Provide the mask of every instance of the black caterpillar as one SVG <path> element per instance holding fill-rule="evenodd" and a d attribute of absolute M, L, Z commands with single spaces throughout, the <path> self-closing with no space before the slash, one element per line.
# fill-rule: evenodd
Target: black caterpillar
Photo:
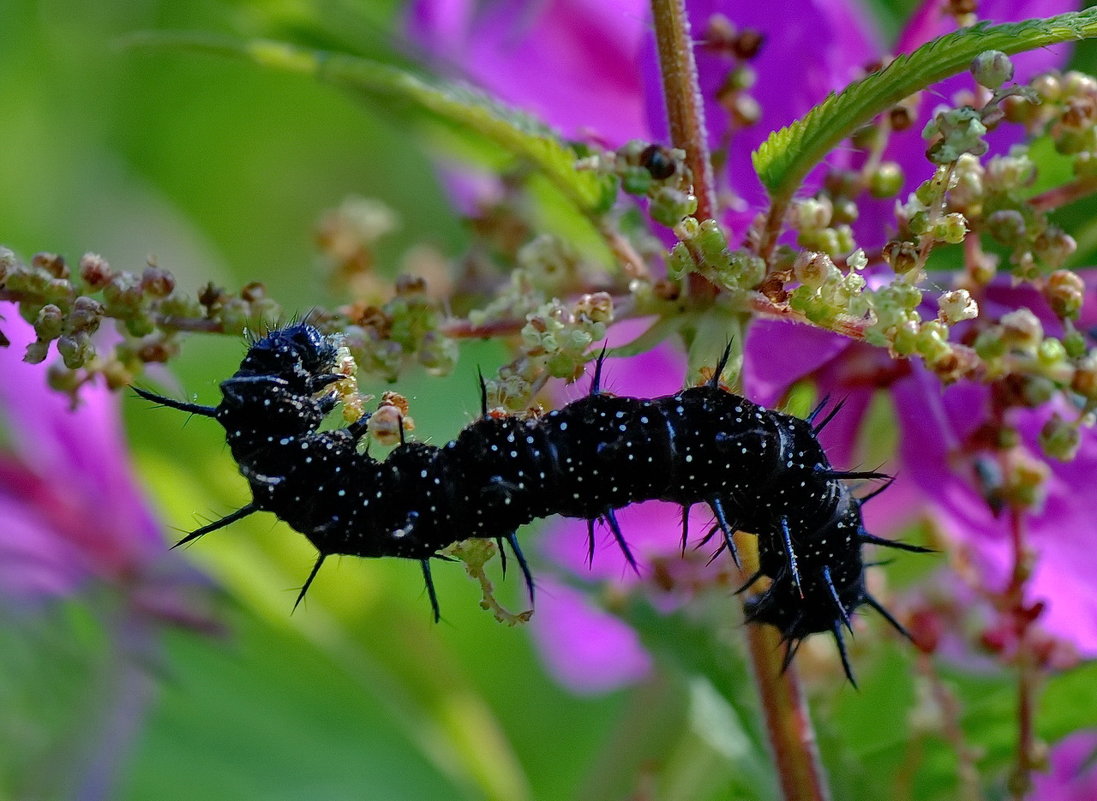
<path fill-rule="evenodd" d="M 707 384 L 653 399 L 619 397 L 600 391 L 603 356 L 598 359 L 589 395 L 543 416 L 528 419 L 488 413 L 485 385 L 480 379 L 482 416 L 443 447 L 403 441 L 381 462 L 358 450 L 358 442 L 366 431 L 366 417 L 340 430 L 318 430 L 338 401 L 330 385 L 345 376 L 334 373 L 337 355 L 335 339 L 304 323 L 269 332 L 252 344 L 235 375 L 220 384 L 223 398 L 217 407 L 180 402 L 135 388 L 143 398 L 190 413 L 214 418 L 225 427 L 228 445 L 253 493 L 252 503 L 185 536 L 180 545 L 261 510 L 271 512 L 310 539 L 320 554 L 297 598 L 299 604 L 327 556 L 337 554 L 371 557 L 394 556 L 419 560 L 436 621 L 440 612 L 428 561 L 442 548 L 471 536 L 509 543 L 533 599 L 533 579 L 516 537 L 516 529 L 534 519 L 555 514 L 586 519 L 593 558 L 595 521 L 604 521 L 633 569 L 637 565 L 617 522 L 615 509 L 654 498 L 683 506 L 682 548 L 688 540 L 686 516 L 693 503 L 708 503 L 716 521 L 702 543 L 718 535 L 737 561 L 732 533 L 740 529 L 759 537 L 760 568 L 740 592 L 767 576 L 771 586 L 745 603 L 747 620 L 777 626 L 787 643 L 786 667 L 805 636 L 829 630 L 835 638 L 847 677 L 854 681 L 843 635 L 856 608 L 868 604 L 904 635 L 908 633 L 865 589 L 862 544 L 869 543 L 914 551 L 928 550 L 879 538 L 864 530 L 860 499 L 853 496 L 846 480 L 888 478 L 881 473 L 840 471 L 831 466 L 816 437 L 841 406 L 816 423 L 826 401 L 805 420 L 766 409 L 721 388 L 719 381 L 730 351 L 726 351 Z"/>

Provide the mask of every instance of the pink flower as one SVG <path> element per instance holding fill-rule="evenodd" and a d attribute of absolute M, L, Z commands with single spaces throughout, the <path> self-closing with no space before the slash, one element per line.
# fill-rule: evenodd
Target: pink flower
<path fill-rule="evenodd" d="M 93 612 L 102 612 L 103 641 L 115 649 L 95 683 L 95 696 L 88 701 L 85 724 L 92 738 L 66 733 L 68 758 L 58 770 L 59 781 L 72 788 L 73 796 L 93 801 L 114 797 L 117 774 L 140 732 L 147 706 L 155 694 L 155 681 L 147 668 L 156 661 L 160 627 L 165 623 L 198 628 L 210 628 L 184 590 L 195 587 L 197 576 L 178 559 L 166 555 L 161 529 L 141 494 L 129 463 L 119 415 L 119 396 L 99 386 L 83 386 L 80 406 L 72 411 L 68 397 L 47 387 L 44 367 L 21 361 L 26 344 L 34 340 L 34 330 L 16 315 L 5 318 L 2 328 L 13 344 L 0 350 L 0 418 L 5 434 L 0 462 L 0 603 L 27 612 L 52 600 L 77 596 L 92 585 L 110 586 L 122 602 L 102 610 L 90 602 Z"/>
<path fill-rule="evenodd" d="M 1032 798 L 1036 801 L 1089 801 L 1097 797 L 1097 765 L 1093 758 L 1097 750 L 1097 731 L 1090 730 L 1072 733 L 1053 747 L 1050 754 L 1050 770 L 1046 773 L 1034 773 Z"/>
<path fill-rule="evenodd" d="M 35 339 L 33 329 L 14 315 L 3 326 L 13 345 L 0 349 L 0 409 L 8 435 L 9 450 L 0 457 L 0 518 L 6 522 L 0 537 L 0 592 L 14 598 L 46 598 L 71 594 L 92 578 L 118 585 L 137 578 L 164 553 L 162 531 L 141 494 L 129 464 L 118 413 L 120 397 L 99 386 L 84 386 L 79 407 L 72 411 L 68 397 L 47 388 L 44 368 L 22 362 L 24 346 Z"/>

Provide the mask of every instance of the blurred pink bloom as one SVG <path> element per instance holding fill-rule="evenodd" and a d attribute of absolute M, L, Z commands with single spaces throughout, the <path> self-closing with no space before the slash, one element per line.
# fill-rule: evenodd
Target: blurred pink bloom
<path fill-rule="evenodd" d="M 1050 751 L 1050 771 L 1034 774 L 1033 801 L 1091 801 L 1097 797 L 1097 761 L 1093 758 L 1097 752 L 1097 730 L 1074 732 L 1056 744 Z"/>
<path fill-rule="evenodd" d="M 90 608 L 100 614 L 104 646 L 111 649 L 85 713 L 86 732 L 57 733 L 66 743 L 59 747 L 67 756 L 56 772 L 59 781 L 72 788 L 72 797 L 93 801 L 115 797 L 117 776 L 142 728 L 146 708 L 155 696 L 156 682 L 149 668 L 156 662 L 160 627 L 163 623 L 210 629 L 210 625 L 186 591 L 196 586 L 197 573 L 166 553 L 160 527 L 143 498 L 132 472 L 119 416 L 120 396 L 94 384 L 81 388 L 79 408 L 71 410 L 69 398 L 46 387 L 46 368 L 21 361 L 26 345 L 35 339 L 33 328 L 13 314 L 1 324 L 12 346 L 0 349 L 0 503 L 0 604 L 26 612 L 51 600 L 74 597 L 96 585 L 111 587 L 123 603 Z"/>
<path fill-rule="evenodd" d="M 120 585 L 134 580 L 164 552 L 161 530 L 143 498 L 131 470 L 118 412 L 120 396 L 96 385 L 82 388 L 80 406 L 72 411 L 67 397 L 46 387 L 45 367 L 22 362 L 25 345 L 35 339 L 33 329 L 14 314 L 3 323 L 12 345 L 0 350 L 0 415 L 7 433 L 8 449 L 0 455 L 0 517 L 6 524 L 0 534 L 0 594 L 16 598 L 43 598 L 71 594 L 90 578 Z"/>

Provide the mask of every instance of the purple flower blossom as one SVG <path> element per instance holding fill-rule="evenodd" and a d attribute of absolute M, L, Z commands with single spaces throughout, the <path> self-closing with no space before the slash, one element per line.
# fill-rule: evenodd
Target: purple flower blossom
<path fill-rule="evenodd" d="M 195 584 L 195 575 L 179 559 L 166 557 L 160 527 L 143 498 L 129 466 L 118 410 L 120 397 L 99 386 L 84 386 L 80 406 L 72 411 L 68 397 L 47 388 L 42 366 L 22 362 L 25 346 L 35 338 L 33 328 L 13 314 L 2 325 L 13 344 L 0 350 L 0 418 L 5 434 L 0 462 L 0 604 L 29 609 L 53 599 L 75 595 L 92 582 L 114 587 L 125 602 L 104 612 L 105 638 L 118 650 L 105 664 L 109 673 L 96 680 L 97 694 L 88 705 L 88 738 L 69 735 L 71 753 L 62 772 L 76 797 L 92 800 L 113 797 L 118 771 L 140 731 L 145 710 L 155 695 L 155 682 L 147 668 L 155 661 L 159 627 L 164 622 L 198 628 L 209 626 L 182 590 Z"/>
<path fill-rule="evenodd" d="M 1046 773 L 1034 773 L 1032 798 L 1038 801 L 1089 801 L 1097 796 L 1097 764 L 1094 760 L 1094 755 L 1097 751 L 1097 730 L 1074 732 L 1055 745 L 1050 752 L 1050 770 Z"/>
<path fill-rule="evenodd" d="M 413 39 L 444 61 L 455 61 L 467 75 L 517 106 L 533 110 L 569 134 L 593 132 L 614 146 L 632 137 L 666 138 L 658 69 L 643 2 L 556 2 L 491 5 L 477 13 L 470 2 L 417 0 L 409 22 Z M 753 400 L 776 404 L 793 381 L 807 377 L 847 401 L 845 409 L 826 429 L 824 440 L 835 465 L 854 465 L 854 441 L 876 386 L 892 386 L 902 435 L 898 482 L 865 510 L 869 527 L 884 535 L 923 511 L 936 515 L 986 574 L 988 585 L 1003 578 L 1002 521 L 995 519 L 969 479 L 955 469 L 955 451 L 949 450 L 982 408 L 985 388 L 963 385 L 942 391 L 937 380 L 916 366 L 893 362 L 877 351 L 813 328 L 761 321 L 752 326 L 747 337 L 743 383 Z M 869 15 L 855 0 L 804 0 L 786 5 L 778 19 L 765 4 L 731 4 L 697 0 L 688 4 L 694 38 L 701 39 L 712 13 L 724 13 L 738 29 L 755 28 L 765 39 L 753 66 L 759 79 L 751 92 L 762 108 L 759 124 L 732 131 L 728 112 L 715 98 L 732 62 L 699 46 L 697 58 L 711 147 L 728 151 L 728 170 L 717 180 L 737 198 L 725 220 L 737 234 L 766 204 L 748 155 L 770 132 L 798 118 L 833 89 L 840 89 L 885 52 Z M 1094 560 L 1073 550 L 1094 528 L 1079 509 L 1080 483 L 1089 477 L 1090 434 L 1077 462 L 1056 466 L 1044 509 L 1029 519 L 1031 539 L 1043 556 L 1029 589 L 1048 604 L 1044 625 L 1088 654 L 1097 649 L 1097 628 L 1080 620 L 1097 621 L 1097 592 L 1086 588 Z M 604 631 L 622 648 L 620 682 L 628 681 L 643 661 L 617 620 L 588 618 L 589 611 L 564 599 L 556 610 L 551 596 L 540 604 L 538 618 L 552 616 L 552 625 L 536 630 L 549 664 L 568 686 L 589 690 L 612 686 L 604 666 L 590 674 L 575 666 L 583 652 L 559 640 L 560 618 L 566 612 L 583 636 L 598 639 Z M 619 394 L 651 395 L 679 388 L 684 371 L 679 357 L 657 352 L 606 366 Z M 891 138 L 886 155 L 903 166 L 909 189 L 930 175 L 921 130 L 932 107 L 973 82 L 962 75 L 924 93 L 918 122 Z M 680 523 L 676 507 L 652 503 L 620 517 L 639 557 L 677 549 Z M 903 53 L 955 27 L 940 2 L 924 2 L 892 50 Z M 1001 22 L 1055 14 L 1078 7 L 1064 0 L 990 0 L 980 5 L 981 18 Z M 585 576 L 585 524 L 564 521 L 544 544 L 553 560 Z M 894 201 L 863 204 L 858 233 L 866 247 L 882 245 Z M 1056 46 L 1015 58 L 1019 82 L 1062 63 L 1070 49 Z M 628 582 L 633 580 L 613 546 L 598 552 L 593 569 L 596 577 Z M 564 71 L 578 28 L 606 44 L 580 54 L 575 68 Z M 1026 414 L 1018 422 L 1030 448 L 1048 410 Z M 1005 126 L 990 141 L 1002 149 L 1021 135 Z M 572 649 L 569 669 L 557 665 L 556 648 Z M 840 151 L 828 157 L 833 166 L 851 157 Z M 668 377 L 671 387 L 652 387 L 655 376 Z M 1001 299 L 1011 304 L 1041 301 L 1033 297 Z"/>
<path fill-rule="evenodd" d="M 67 397 L 46 387 L 42 367 L 21 361 L 24 346 L 35 338 L 33 329 L 16 316 L 3 323 L 13 345 L 0 349 L 0 406 L 11 450 L 0 458 L 0 517 L 7 523 L 0 535 L 0 592 L 15 598 L 54 597 L 72 593 L 84 582 L 93 578 L 117 584 L 137 577 L 147 565 L 164 553 L 161 530 L 137 487 L 128 462 L 118 412 L 119 396 L 95 385 L 82 389 L 80 406 L 72 411 Z"/>

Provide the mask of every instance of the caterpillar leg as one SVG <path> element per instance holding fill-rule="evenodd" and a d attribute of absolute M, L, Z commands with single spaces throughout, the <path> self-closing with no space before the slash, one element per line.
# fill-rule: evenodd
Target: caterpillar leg
<path fill-rule="evenodd" d="M 747 579 L 747 581 L 734 592 L 735 596 L 741 594 L 749 589 L 760 579 L 765 575 L 762 569 L 758 569 L 752 576 Z M 766 597 L 763 593 L 762 600 Z"/>
<path fill-rule="evenodd" d="M 719 388 L 722 374 L 730 358 L 732 347 L 732 341 L 729 340 L 720 358 L 714 368 L 712 376 L 708 382 L 708 386 L 715 388 Z"/>
<path fill-rule="evenodd" d="M 161 406 L 172 408 L 191 414 L 209 417 L 214 417 L 216 413 L 216 407 L 212 407 L 198 404 L 179 401 L 150 392 L 137 386 L 131 386 L 132 390 L 143 399 L 156 403 Z"/>
<path fill-rule="evenodd" d="M 691 504 L 683 504 L 681 513 L 682 525 L 681 548 L 682 557 L 684 558 L 688 540 L 688 534 L 689 512 L 691 508 Z"/>
<path fill-rule="evenodd" d="M 733 540 L 733 536 L 735 527 L 730 524 L 728 520 L 721 500 L 717 497 L 713 497 L 709 502 L 716 518 L 719 530 L 723 533 L 724 545 L 730 553 L 736 566 L 740 566 L 740 562 L 737 550 Z"/>
<path fill-rule="evenodd" d="M 293 607 L 293 611 L 295 611 L 304 598 L 310 586 L 317 574 L 328 554 L 321 553 L 318 557 L 310 573 L 300 590 Z"/>
<path fill-rule="evenodd" d="M 477 370 L 480 396 L 481 418 L 486 419 L 489 417 L 488 410 L 486 381 L 485 380 L 482 372 L 478 365 Z"/>
<path fill-rule="evenodd" d="M 842 628 L 840 621 L 836 619 L 833 623 L 831 630 L 837 646 L 845 675 L 853 687 L 857 689 L 857 685 L 849 658 Z"/>
<path fill-rule="evenodd" d="M 519 545 L 515 531 L 511 533 L 503 539 L 509 544 L 524 577 L 531 605 L 534 603 L 534 584 L 532 574 L 527 561 Z M 503 553 L 502 547 L 499 553 Z"/>
<path fill-rule="evenodd" d="M 832 579 L 829 566 L 824 565 L 821 570 L 821 575 L 824 586 L 828 589 L 829 595 L 833 606 L 839 617 L 836 619 L 841 621 L 848 630 L 852 633 L 852 627 L 849 612 L 841 600 L 837 589 L 834 585 Z"/>
<path fill-rule="evenodd" d="M 627 562 L 636 574 L 639 575 L 639 570 L 637 562 L 632 554 L 619 526 L 614 510 L 610 508 L 603 513 L 602 517 L 608 525 Z"/>
<path fill-rule="evenodd" d="M 436 624 L 440 621 L 440 608 L 435 588 L 432 577 L 429 559 L 421 559 L 420 561 L 423 577 L 431 606 L 432 610 L 433 619 Z"/>
<path fill-rule="evenodd" d="M 601 382 L 604 363 L 607 355 L 607 348 L 604 343 L 601 351 L 595 361 L 595 369 L 590 388 L 589 395 L 594 396 L 601 394 Z"/>
<path fill-rule="evenodd" d="M 606 510 L 600 517 L 587 519 L 588 539 L 588 552 L 587 557 L 588 567 L 593 564 L 594 553 L 596 544 L 594 527 L 597 520 L 604 520 L 612 533 L 627 562 L 634 572 L 639 573 L 638 565 L 622 533 L 613 509 Z"/>
<path fill-rule="evenodd" d="M 858 538 L 862 543 L 871 544 L 918 553 L 935 553 L 933 549 L 923 547 L 909 544 L 899 541 L 886 539 L 863 530 L 859 533 Z"/>
<path fill-rule="evenodd" d="M 863 597 L 865 602 L 883 616 L 888 623 L 907 639 L 914 643 L 914 639 L 908 630 L 898 622 L 890 612 L 871 595 L 865 592 Z"/>
<path fill-rule="evenodd" d="M 780 524 L 786 557 L 786 565 L 792 578 L 794 586 L 797 588 L 801 598 L 803 598 L 803 591 L 798 566 L 798 561 L 793 547 L 789 525 L 786 517 L 780 516 Z M 830 583 L 829 572 L 829 568 L 825 567 L 823 569 L 826 574 L 826 581 L 831 588 L 832 594 L 835 592 L 833 587 Z"/>
<path fill-rule="evenodd" d="M 208 533 L 226 526 L 251 514 L 259 510 L 255 503 L 249 504 L 234 512 L 214 522 L 200 528 L 190 533 L 173 545 L 172 549 L 176 548 L 194 540 Z"/>

